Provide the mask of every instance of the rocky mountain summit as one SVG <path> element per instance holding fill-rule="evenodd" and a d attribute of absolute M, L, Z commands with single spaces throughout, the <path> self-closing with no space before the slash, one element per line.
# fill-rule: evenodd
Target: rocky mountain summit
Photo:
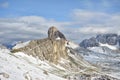
<path fill-rule="evenodd" d="M 29 44 L 22 47 L 13 49 L 12 51 L 14 52 L 19 51 L 21 51 L 29 55 L 31 55 L 35 57 L 39 57 L 40 60 L 47 60 L 56 64 L 59 62 L 57 61 L 61 59 L 59 58 L 67 58 L 67 48 L 65 46 L 66 42 L 65 37 L 61 32 L 56 29 L 58 28 L 52 27 L 48 30 L 48 38 L 37 40 L 33 40 L 28 43 Z M 59 40 L 58 38 L 59 36 Z"/>
<path fill-rule="evenodd" d="M 100 46 L 100 42 L 102 44 L 106 44 L 114 46 L 117 46 L 119 49 L 120 45 L 120 35 L 115 34 L 111 33 L 107 33 L 109 34 L 100 34 L 95 37 L 91 37 L 93 38 L 83 40 L 80 44 L 81 47 L 85 48 L 92 47 L 96 47 Z"/>

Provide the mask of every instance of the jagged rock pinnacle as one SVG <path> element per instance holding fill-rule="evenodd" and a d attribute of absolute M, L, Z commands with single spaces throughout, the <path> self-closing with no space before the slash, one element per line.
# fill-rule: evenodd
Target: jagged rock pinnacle
<path fill-rule="evenodd" d="M 55 39 L 53 40 L 57 39 L 61 39 L 61 38 L 66 40 L 65 36 L 55 27 L 53 26 L 49 28 L 48 33 L 48 38 L 51 39 Z"/>

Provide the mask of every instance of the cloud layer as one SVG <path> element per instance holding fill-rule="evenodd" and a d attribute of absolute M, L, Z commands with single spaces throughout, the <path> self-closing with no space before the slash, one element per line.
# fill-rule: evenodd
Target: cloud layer
<path fill-rule="evenodd" d="M 82 40 L 91 36 L 101 33 L 116 33 L 120 34 L 120 14 L 111 14 L 100 12 L 95 12 L 78 9 L 76 9 L 72 11 L 71 16 L 72 17 L 70 21 L 64 21 L 62 22 L 51 19 L 47 19 L 41 16 L 25 16 L 14 18 L 0 18 L 0 42 L 3 43 L 13 43 L 17 41 L 23 41 L 35 39 L 38 39 L 42 38 L 47 37 L 47 31 L 50 26 L 55 26 L 66 35 L 67 38 L 76 42 L 80 42 L 80 40 Z"/>

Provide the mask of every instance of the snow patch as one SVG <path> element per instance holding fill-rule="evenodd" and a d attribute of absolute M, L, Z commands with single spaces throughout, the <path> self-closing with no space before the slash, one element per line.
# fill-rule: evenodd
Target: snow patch
<path fill-rule="evenodd" d="M 56 40 L 60 40 L 62 38 L 58 37 L 57 36 Z"/>
<path fill-rule="evenodd" d="M 112 46 L 112 45 L 99 43 L 101 45 L 99 46 L 104 46 L 110 48 L 108 49 L 117 50 L 117 47 L 116 46 Z"/>
<path fill-rule="evenodd" d="M 13 48 L 14 49 L 18 49 L 26 46 L 31 42 L 29 41 L 25 42 L 24 42 L 16 44 Z"/>
<path fill-rule="evenodd" d="M 92 51 L 100 53 L 104 53 L 104 49 L 103 51 L 102 47 L 89 47 L 88 49 Z"/>

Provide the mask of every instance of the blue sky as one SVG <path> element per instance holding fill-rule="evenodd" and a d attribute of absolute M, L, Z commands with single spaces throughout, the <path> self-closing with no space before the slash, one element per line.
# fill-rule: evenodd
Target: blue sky
<path fill-rule="evenodd" d="M 103 12 L 112 13 L 110 14 L 115 13 L 116 13 L 120 12 L 120 0 L 0 0 L 1 5 L 2 4 L 6 4 L 6 6 L 0 7 L 0 17 L 10 17 L 27 16 L 35 15 L 38 16 L 42 16 L 46 18 L 54 18 L 56 20 L 69 20 L 70 14 L 72 11 L 72 10 L 76 9 L 80 9 L 92 11 Z"/>
<path fill-rule="evenodd" d="M 120 0 L 0 0 L 0 38 L 2 38 L 0 41 L 1 43 L 5 43 L 7 42 L 6 39 L 10 39 L 9 40 L 10 43 L 14 43 L 16 41 L 23 40 L 23 41 L 31 39 L 36 39 L 46 36 L 47 29 L 51 26 L 53 25 L 57 27 L 68 37 L 68 39 L 76 41 L 74 42 L 79 42 L 83 39 L 96 34 L 103 33 L 114 32 L 119 34 L 120 33 L 119 29 L 120 31 Z M 25 36 L 20 36 L 23 35 Z"/>

